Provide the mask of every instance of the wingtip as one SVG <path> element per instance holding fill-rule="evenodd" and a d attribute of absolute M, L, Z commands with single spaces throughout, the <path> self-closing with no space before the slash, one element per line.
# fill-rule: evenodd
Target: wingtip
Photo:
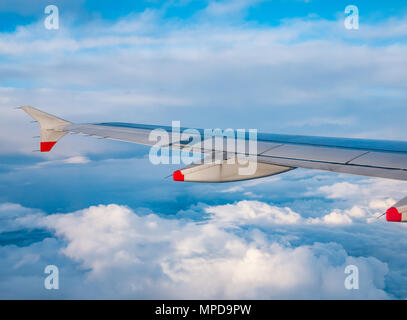
<path fill-rule="evenodd" d="M 173 173 L 173 180 L 176 181 L 184 181 L 184 176 L 181 171 L 182 170 L 178 170 L 174 172 Z"/>
<path fill-rule="evenodd" d="M 386 220 L 392 222 L 402 222 L 402 215 L 399 211 L 397 207 L 390 207 L 386 212 Z"/>
<path fill-rule="evenodd" d="M 49 141 L 47 142 L 41 142 L 40 145 L 40 151 L 43 152 L 47 152 L 51 151 L 52 147 L 53 148 L 56 143 L 56 141 Z"/>

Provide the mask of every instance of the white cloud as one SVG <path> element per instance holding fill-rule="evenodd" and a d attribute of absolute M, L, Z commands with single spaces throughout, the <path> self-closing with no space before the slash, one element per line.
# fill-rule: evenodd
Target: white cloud
<path fill-rule="evenodd" d="M 341 182 L 337 183 L 333 184 L 335 185 L 327 186 L 323 186 L 319 188 L 319 191 L 325 194 L 328 199 L 342 198 L 352 196 L 360 196 L 362 192 L 360 186 L 358 185 L 347 182 Z"/>
<path fill-rule="evenodd" d="M 246 192 L 244 192 L 243 195 L 247 197 L 254 198 L 262 198 L 262 195 L 254 193 L 250 191 Z"/>
<path fill-rule="evenodd" d="M 0 232 L 7 232 L 14 231 L 20 229 L 31 228 L 35 228 L 38 224 L 40 220 L 44 215 L 42 211 L 24 207 L 18 204 L 12 203 L 4 203 L 0 205 Z"/>
<path fill-rule="evenodd" d="M 289 208 L 280 208 L 275 206 L 271 206 L 266 203 L 258 201 L 240 201 L 235 204 L 229 204 L 210 207 L 206 209 L 206 212 L 212 214 L 211 219 L 219 223 L 246 224 L 264 225 L 277 224 L 295 224 L 301 221 L 301 217 L 298 213 L 294 212 Z"/>
<path fill-rule="evenodd" d="M 342 213 L 339 213 L 334 211 L 320 218 L 309 218 L 307 222 L 309 223 L 316 224 L 339 225 L 345 225 L 350 224 L 352 223 L 352 219 L 347 215 Z"/>
<path fill-rule="evenodd" d="M 255 229 L 251 231 L 240 230 L 238 234 L 224 228 L 232 224 L 236 226 L 254 224 L 261 226 L 270 222 L 294 222 L 300 217 L 288 209 L 277 210 L 264 203 L 243 201 L 234 205 L 217 206 L 206 209 L 212 214 L 206 222 L 192 222 L 163 218 L 154 214 L 144 215 L 136 214 L 126 207 L 114 205 L 92 207 L 68 214 L 55 214 L 44 218 L 40 223 L 55 231 L 57 236 L 65 239 L 66 245 L 62 250 L 63 254 L 77 262 L 89 272 L 80 297 L 87 296 L 86 287 L 103 283 L 103 290 L 98 292 L 98 297 L 110 297 L 113 282 L 115 297 L 194 298 L 258 298 L 262 299 L 277 298 L 390 298 L 383 290 L 388 267 L 374 258 L 350 257 L 339 244 L 332 243 L 307 245 L 291 247 L 286 239 L 283 243 L 267 240 L 266 235 Z M 360 269 L 362 288 L 355 293 L 344 288 L 344 267 L 349 264 L 356 264 Z M 226 220 L 229 224 L 218 223 Z M 34 255 L 25 259 L 35 259 Z"/>
<path fill-rule="evenodd" d="M 220 192 L 224 193 L 228 193 L 241 192 L 245 189 L 241 186 L 232 186 L 234 187 L 230 187 L 225 189 Z"/>
<path fill-rule="evenodd" d="M 62 160 L 64 163 L 71 164 L 82 164 L 90 162 L 90 161 L 87 157 L 79 156 L 75 156 L 77 157 L 72 157 Z"/>
<path fill-rule="evenodd" d="M 90 162 L 91 160 L 88 158 L 84 156 L 74 156 L 68 158 L 55 160 L 43 161 L 38 163 L 33 167 L 40 167 L 52 165 L 63 164 L 85 164 Z"/>
<path fill-rule="evenodd" d="M 345 181 L 319 187 L 315 193 L 323 194 L 329 199 L 337 199 L 344 198 L 361 201 L 368 200 L 383 201 L 390 197 L 399 198 L 403 197 L 406 184 L 404 181 L 397 181 L 385 179 L 366 179 L 360 181 L 356 184 Z M 375 206 L 374 202 L 372 206 Z"/>
<path fill-rule="evenodd" d="M 372 209 L 384 211 L 386 210 L 395 204 L 396 202 L 395 200 L 391 198 L 389 198 L 382 200 L 378 199 L 374 199 L 369 202 L 369 207 Z"/>
<path fill-rule="evenodd" d="M 350 209 L 345 211 L 348 216 L 356 218 L 362 218 L 366 216 L 367 214 L 365 210 L 359 206 L 355 205 Z"/>
<path fill-rule="evenodd" d="M 405 182 L 401 181 L 395 181 L 383 179 L 361 179 L 356 183 L 345 181 L 328 184 L 318 187 L 314 190 L 306 193 L 307 196 L 322 195 L 327 199 L 329 199 L 347 204 L 347 207 L 342 209 L 335 209 L 328 214 L 314 218 L 309 218 L 306 222 L 314 224 L 339 225 L 349 225 L 356 221 L 375 222 L 378 215 L 384 212 L 402 198 L 406 196 L 405 190 Z"/>
<path fill-rule="evenodd" d="M 394 181 L 383 179 L 362 179 L 357 184 L 348 182 L 339 182 L 329 185 L 318 187 L 316 191 L 309 192 L 308 195 L 322 194 L 328 199 L 333 199 L 338 201 L 347 202 L 351 207 L 347 209 L 337 210 L 326 216 L 309 220 L 313 223 L 349 224 L 355 220 L 364 220 L 370 222 L 376 221 L 376 217 L 380 214 L 384 212 L 398 201 L 406 196 L 405 189 L 405 182 L 401 181 Z"/>
<path fill-rule="evenodd" d="M 266 0 L 233 0 L 219 1 L 213 0 L 209 2 L 209 3 L 202 13 L 204 15 L 215 16 L 216 18 L 220 18 L 226 16 L 230 17 L 237 14 L 243 14 L 245 10 L 252 6 L 254 6 L 259 3 Z"/>

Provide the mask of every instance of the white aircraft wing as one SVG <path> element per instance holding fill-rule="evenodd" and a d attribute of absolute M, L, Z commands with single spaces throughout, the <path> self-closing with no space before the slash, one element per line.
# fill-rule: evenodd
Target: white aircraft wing
<path fill-rule="evenodd" d="M 407 180 L 407 142 L 401 141 L 372 140 L 364 139 L 339 138 L 259 133 L 257 137 L 257 149 L 255 154 L 251 154 L 250 150 L 246 150 L 244 156 L 256 156 L 256 162 L 273 165 L 272 173 L 285 171 L 298 167 L 303 168 L 323 170 L 367 176 L 387 178 L 401 180 Z M 212 152 L 229 152 L 225 149 L 221 150 L 214 145 L 209 151 L 203 143 L 191 144 L 190 140 L 172 132 L 172 127 L 151 125 L 112 122 L 88 124 L 74 124 L 31 107 L 20 107 L 40 123 L 41 129 L 41 152 L 50 151 L 57 141 L 68 133 L 74 133 L 147 145 L 155 145 L 157 141 L 156 136 L 163 131 L 168 133 L 171 141 L 165 147 L 181 149 L 185 146 L 189 146 L 193 152 L 207 153 Z M 195 135 L 200 136 L 200 141 L 204 140 L 204 130 L 195 128 Z M 242 180 L 259 177 L 255 176 L 232 180 Z M 182 132 L 188 128 L 180 128 Z"/>
<path fill-rule="evenodd" d="M 400 180 L 407 180 L 407 141 L 397 141 L 343 138 L 258 133 L 256 139 L 256 147 L 254 151 L 247 147 L 252 141 L 249 135 L 238 138 L 245 143 L 244 153 L 225 143 L 226 137 L 221 138 L 223 142 L 219 145 L 213 143 L 205 144 L 208 139 L 203 129 L 180 128 L 179 132 L 174 132 L 172 127 L 152 125 L 111 122 L 87 124 L 75 124 L 25 105 L 22 109 L 39 122 L 41 131 L 41 152 L 49 152 L 57 141 L 68 133 L 81 134 L 147 145 L 155 146 L 164 132 L 168 137 L 168 141 L 160 143 L 160 148 L 167 148 L 183 150 L 204 155 L 203 159 L 209 160 L 191 164 L 173 173 L 174 180 L 179 181 L 208 182 L 222 182 L 252 179 L 282 173 L 297 168 L 305 168 Z M 388 221 L 407 222 L 407 196 L 385 212 Z M 256 170 L 243 174 L 240 172 L 255 163 Z M 189 131 L 187 135 L 179 133 Z"/>

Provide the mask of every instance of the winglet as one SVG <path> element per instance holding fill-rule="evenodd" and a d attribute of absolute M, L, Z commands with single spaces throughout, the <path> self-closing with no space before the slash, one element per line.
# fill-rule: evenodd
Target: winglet
<path fill-rule="evenodd" d="M 40 125 L 41 138 L 40 149 L 41 152 L 49 152 L 60 138 L 69 133 L 63 128 L 72 123 L 67 121 L 44 112 L 29 106 L 23 106 L 19 108 L 23 110 L 28 114 L 37 121 Z"/>
<path fill-rule="evenodd" d="M 181 171 L 182 170 L 178 170 L 174 172 L 173 173 L 173 180 L 176 181 L 184 181 L 184 176 Z"/>

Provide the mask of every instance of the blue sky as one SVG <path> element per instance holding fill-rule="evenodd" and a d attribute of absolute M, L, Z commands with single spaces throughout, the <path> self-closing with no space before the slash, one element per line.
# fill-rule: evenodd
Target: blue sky
<path fill-rule="evenodd" d="M 319 298 L 406 299 L 407 293 L 405 226 L 373 220 L 375 216 L 405 196 L 405 183 L 298 169 L 278 176 L 240 183 L 216 184 L 177 183 L 165 177 L 180 167 L 173 165 L 154 166 L 148 161 L 148 147 L 73 135 L 65 136 L 49 154 L 32 153 L 38 146 L 38 127 L 16 106 L 31 105 L 75 122 L 118 121 L 170 125 L 172 120 L 180 120 L 182 126 L 209 128 L 255 128 L 265 132 L 406 140 L 405 126 L 407 98 L 407 7 L 403 1 L 302 1 L 298 0 L 262 1 L 115 1 L 114 7 L 107 1 L 54 1 L 60 12 L 60 30 L 44 29 L 44 9 L 49 1 L 18 1 L 0 3 L 0 251 L 0 298 Z M 60 268 L 60 291 L 44 290 L 44 267 L 53 263 Z M 344 290 L 344 268 L 351 263 L 360 269 L 360 290 Z M 344 29 L 344 8 L 350 4 L 358 5 L 360 15 L 360 30 Z"/>
<path fill-rule="evenodd" d="M 360 0 L 351 2 L 342 0 L 334 1 L 315 0 L 311 1 L 294 0 L 252 1 L 252 5 L 247 5 L 248 1 L 234 1 L 233 6 L 244 8 L 244 21 L 264 25 L 278 25 L 282 20 L 302 17 L 313 16 L 330 20 L 336 20 L 338 15 L 342 15 L 345 7 L 350 4 L 356 5 L 363 13 L 360 21 L 379 21 L 390 16 L 402 16 L 407 12 L 403 0 L 393 0 L 387 1 L 385 7 L 381 1 Z M 188 22 L 193 22 L 193 18 L 211 4 L 216 3 L 222 4 L 222 1 L 215 2 L 198 0 L 194 1 L 185 0 L 163 1 L 140 1 L 118 0 L 113 7 L 108 1 L 71 1 L 57 0 L 53 2 L 65 14 L 75 18 L 75 22 L 79 24 L 85 24 L 87 19 L 101 19 L 114 21 L 130 14 L 142 13 L 147 10 L 160 10 L 165 18 Z M 16 1 L 2 4 L 1 21 L 3 31 L 12 30 L 18 26 L 30 24 L 42 17 L 43 9 L 49 2 L 43 0 L 28 4 L 23 1 Z"/>

